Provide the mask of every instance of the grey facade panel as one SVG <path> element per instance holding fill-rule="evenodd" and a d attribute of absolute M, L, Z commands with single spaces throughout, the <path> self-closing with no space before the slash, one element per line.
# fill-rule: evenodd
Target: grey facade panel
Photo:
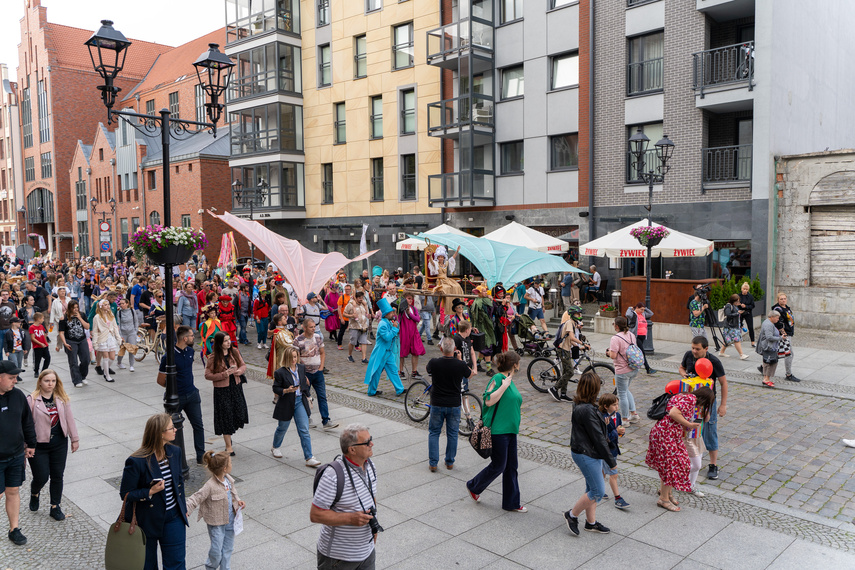
<path fill-rule="evenodd" d="M 567 89 L 553 92 L 547 95 L 547 127 L 546 132 L 550 135 L 573 133 L 579 132 L 579 116 L 578 109 L 579 89 Z"/>
<path fill-rule="evenodd" d="M 565 8 L 547 13 L 546 29 L 547 31 L 547 53 L 550 55 L 579 49 L 579 5 L 577 4 Z"/>
<path fill-rule="evenodd" d="M 525 135 L 525 110 L 527 106 L 525 104 L 526 98 L 497 103 L 496 108 L 496 132 L 495 136 L 497 142 L 503 142 L 519 140 L 523 139 Z M 500 174 L 498 167 L 501 161 L 497 159 L 497 174 Z"/>
<path fill-rule="evenodd" d="M 518 22 L 511 24 L 496 28 L 495 33 L 495 43 L 496 47 L 495 58 L 495 64 L 497 68 L 501 68 L 510 65 L 522 62 L 525 55 L 525 50 L 524 29 L 523 22 Z M 538 32 L 542 34 L 542 29 Z"/>

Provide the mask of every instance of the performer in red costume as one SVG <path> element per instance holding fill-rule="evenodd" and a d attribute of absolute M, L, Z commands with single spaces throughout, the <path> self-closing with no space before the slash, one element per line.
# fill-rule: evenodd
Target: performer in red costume
<path fill-rule="evenodd" d="M 218 308 L 219 318 L 222 324 L 222 331 L 229 335 L 233 343 L 237 343 L 236 334 L 237 329 L 235 319 L 235 308 L 232 302 L 232 297 L 228 295 L 223 295 L 219 297 L 219 303 Z"/>

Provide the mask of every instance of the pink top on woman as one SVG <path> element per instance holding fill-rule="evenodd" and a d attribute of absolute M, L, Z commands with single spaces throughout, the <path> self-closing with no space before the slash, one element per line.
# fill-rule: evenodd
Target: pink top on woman
<path fill-rule="evenodd" d="M 616 374 L 627 374 L 632 372 L 626 357 L 626 349 L 629 344 L 635 345 L 636 341 L 635 336 L 629 331 L 617 333 L 612 336 L 609 347 L 609 351 L 612 356 Z"/>
<path fill-rule="evenodd" d="M 646 319 L 642 310 L 641 314 L 636 313 L 637 321 L 637 335 L 642 336 L 647 336 L 647 328 L 648 328 Z"/>

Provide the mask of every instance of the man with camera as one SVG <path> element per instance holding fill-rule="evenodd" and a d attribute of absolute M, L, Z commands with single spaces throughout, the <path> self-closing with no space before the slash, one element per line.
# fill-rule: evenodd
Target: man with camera
<path fill-rule="evenodd" d="M 688 305 L 690 312 L 689 324 L 690 326 L 692 337 L 702 336 L 708 339 L 705 329 L 705 313 L 709 306 L 709 300 L 707 295 L 709 291 L 709 287 L 701 284 L 695 286 L 694 296 L 690 301 Z"/>
<path fill-rule="evenodd" d="M 373 441 L 367 427 L 357 424 L 350 424 L 340 434 L 340 447 L 344 455 L 337 458 L 320 472 L 310 511 L 310 522 L 323 524 L 317 544 L 318 569 L 371 570 L 375 569 L 375 545 L 377 534 L 384 531 L 377 520 L 375 499 L 377 475 L 373 462 L 369 459 L 373 454 Z"/>

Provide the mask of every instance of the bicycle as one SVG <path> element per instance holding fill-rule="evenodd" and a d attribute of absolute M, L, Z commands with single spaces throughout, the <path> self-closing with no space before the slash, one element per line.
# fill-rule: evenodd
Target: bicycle
<path fill-rule="evenodd" d="M 416 422 L 424 421 L 430 413 L 430 393 L 432 385 L 423 380 L 416 380 L 407 388 L 404 398 L 405 412 L 410 419 Z M 482 410 L 482 403 L 479 397 L 466 390 L 461 390 L 462 401 L 459 434 L 469 438 L 477 421 L 481 418 Z"/>
<path fill-rule="evenodd" d="M 539 357 L 532 360 L 527 369 L 527 376 L 530 383 L 538 392 L 545 393 L 556 383 L 561 376 L 563 370 L 560 358 L 553 359 L 543 357 Z M 592 371 L 600 377 L 602 382 L 600 394 L 611 392 L 616 388 L 615 371 L 612 365 L 594 361 L 588 354 L 589 349 L 582 349 L 579 357 L 573 360 L 574 370 L 578 368 L 579 362 L 586 361 L 589 365 L 581 372 L 584 373 Z M 571 382 L 578 382 L 578 378 L 575 376 L 571 378 Z"/>
<path fill-rule="evenodd" d="M 166 347 L 165 334 L 165 317 L 157 317 L 158 329 L 153 341 L 149 335 L 149 329 L 148 325 L 144 325 L 137 329 L 137 333 L 136 344 L 138 348 L 134 358 L 137 362 L 143 361 L 149 352 L 154 352 L 156 361 L 160 363 L 162 357 L 165 352 Z"/>

